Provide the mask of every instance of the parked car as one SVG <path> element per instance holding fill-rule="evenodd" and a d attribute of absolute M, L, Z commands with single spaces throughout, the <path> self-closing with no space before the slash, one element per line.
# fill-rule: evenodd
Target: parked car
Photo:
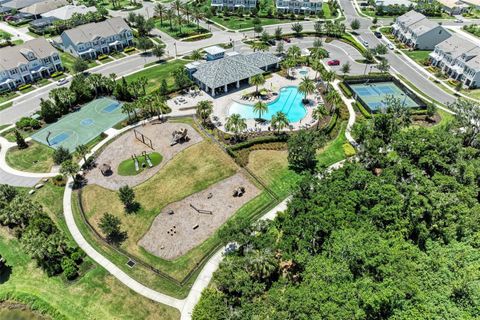
<path fill-rule="evenodd" d="M 270 39 L 267 41 L 267 45 L 268 44 L 272 46 L 274 46 L 276 43 L 275 39 Z"/>
<path fill-rule="evenodd" d="M 67 83 L 68 83 L 69 80 L 67 78 L 63 78 L 61 79 L 56 82 L 57 86 L 61 86 Z"/>
<path fill-rule="evenodd" d="M 394 47 L 392 43 L 388 43 L 387 46 L 388 49 L 393 50 L 394 50 Z"/>
<path fill-rule="evenodd" d="M 382 39 L 382 35 L 381 32 L 377 31 L 375 31 L 374 34 L 376 37 L 380 39 L 381 37 Z"/>
<path fill-rule="evenodd" d="M 362 40 L 363 45 L 367 48 L 369 47 L 369 45 L 368 41 L 364 40 Z"/>
<path fill-rule="evenodd" d="M 340 65 L 340 61 L 337 59 L 332 59 L 334 60 L 330 60 L 326 63 L 330 66 L 336 66 Z"/>
<path fill-rule="evenodd" d="M 287 38 L 287 37 L 283 39 L 285 42 L 290 43 L 291 42 L 290 38 Z"/>
<path fill-rule="evenodd" d="M 455 19 L 454 22 L 457 23 L 463 23 L 463 20 L 459 19 Z"/>

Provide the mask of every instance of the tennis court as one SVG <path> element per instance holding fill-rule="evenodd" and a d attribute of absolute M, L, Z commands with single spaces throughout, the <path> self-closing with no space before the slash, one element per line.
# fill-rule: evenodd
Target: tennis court
<path fill-rule="evenodd" d="M 374 112 L 386 107 L 385 103 L 387 96 L 392 96 L 401 100 L 402 105 L 409 108 L 415 108 L 421 106 L 417 103 L 402 90 L 398 85 L 390 81 L 388 82 L 365 83 L 361 84 L 350 84 L 350 87 L 365 104 Z"/>
<path fill-rule="evenodd" d="M 88 143 L 103 132 L 122 120 L 128 116 L 121 112 L 121 104 L 115 100 L 107 98 L 101 98 L 92 101 L 82 107 L 79 111 L 71 113 L 45 128 L 32 135 L 32 139 L 56 149 L 61 146 L 73 152 L 78 145 Z"/>

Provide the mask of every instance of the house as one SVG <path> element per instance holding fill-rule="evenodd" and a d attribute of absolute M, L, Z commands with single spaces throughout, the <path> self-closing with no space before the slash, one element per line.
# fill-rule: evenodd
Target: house
<path fill-rule="evenodd" d="M 276 7 L 278 11 L 285 12 L 302 13 L 304 14 L 315 13 L 321 10 L 323 10 L 322 5 L 322 0 L 276 0 Z"/>
<path fill-rule="evenodd" d="M 44 13 L 58 8 L 64 6 L 68 4 L 68 0 L 43 0 L 45 1 L 38 2 L 29 6 L 25 7 L 20 10 L 20 12 L 24 13 L 28 13 L 34 15 L 34 16 L 38 16 Z"/>
<path fill-rule="evenodd" d="M 248 54 L 229 54 L 223 58 L 211 61 L 201 62 L 197 61 L 186 65 L 185 68 L 193 80 L 201 88 L 214 97 L 218 93 L 226 93 L 233 88 L 238 88 L 243 84 L 248 84 L 250 78 L 254 76 L 279 67 L 280 58 L 270 53 L 260 52 L 255 52 Z"/>
<path fill-rule="evenodd" d="M 63 49 L 75 56 L 87 59 L 94 59 L 100 54 L 107 54 L 111 52 L 123 50 L 125 47 L 133 45 L 133 35 L 132 31 L 123 18 L 119 17 L 115 17 L 104 21 L 85 24 L 69 30 L 65 31 L 60 35 Z"/>
<path fill-rule="evenodd" d="M 49 77 L 51 73 L 63 70 L 62 63 L 58 52 L 48 41 L 43 38 L 37 38 L 13 47 L 5 47 L 0 49 L 0 92 L 9 90 L 13 90 L 17 87 L 23 84 L 33 82 L 41 78 Z"/>
<path fill-rule="evenodd" d="M 204 49 L 204 50 L 206 53 L 206 60 L 209 61 L 216 60 L 222 58 L 224 58 L 225 53 L 225 49 L 222 48 L 218 46 L 214 46 Z"/>
<path fill-rule="evenodd" d="M 453 79 L 462 82 L 466 87 L 471 88 L 480 86 L 480 47 L 466 39 L 454 34 L 449 38 L 435 46 L 434 51 L 430 53 L 429 58 L 430 64 L 438 68 L 444 73 Z"/>
<path fill-rule="evenodd" d="M 251 9 L 256 8 L 257 4 L 257 0 L 212 0 L 211 3 L 211 7 L 227 8 L 231 9 L 242 8 L 250 10 Z"/>
<path fill-rule="evenodd" d="M 448 31 L 439 24 L 428 19 L 422 14 L 413 10 L 412 10 L 397 18 L 392 26 L 392 33 L 397 39 L 413 49 L 426 50 L 433 50 L 436 45 L 450 37 L 451 35 Z"/>
<path fill-rule="evenodd" d="M 377 11 L 380 10 L 384 12 L 398 12 L 399 10 L 404 12 L 413 7 L 413 3 L 409 0 L 376 0 L 375 3 L 375 7 Z"/>
<path fill-rule="evenodd" d="M 94 6 L 88 7 L 84 5 L 67 5 L 62 7 L 46 12 L 42 14 L 42 17 L 47 18 L 54 18 L 59 20 L 63 20 L 63 21 L 71 19 L 74 14 L 81 14 L 83 15 L 88 13 L 89 12 L 96 12 L 97 10 Z"/>
<path fill-rule="evenodd" d="M 59 20 L 55 18 L 46 17 L 48 18 L 44 18 L 36 19 L 30 22 L 29 25 L 28 29 L 33 32 L 37 34 L 41 34 L 45 32 L 48 32 L 50 27 L 53 25 L 54 21 L 55 21 Z"/>

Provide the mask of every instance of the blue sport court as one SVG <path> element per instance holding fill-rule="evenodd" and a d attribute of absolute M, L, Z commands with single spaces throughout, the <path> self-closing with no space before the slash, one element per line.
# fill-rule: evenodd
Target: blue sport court
<path fill-rule="evenodd" d="M 387 82 L 382 82 L 358 84 L 351 84 L 349 85 L 353 92 L 369 107 L 372 112 L 375 112 L 386 107 L 385 103 L 387 96 L 392 96 L 400 100 L 403 106 L 410 108 L 417 108 L 421 106 L 416 102 L 394 82 L 389 81 Z"/>
<path fill-rule="evenodd" d="M 69 114 L 43 129 L 32 135 L 32 139 L 56 149 L 61 146 L 66 148 L 73 152 L 78 145 L 85 144 L 89 142 L 106 130 L 110 128 L 127 117 L 121 110 L 121 104 L 115 100 L 107 98 L 101 98 L 92 101 L 82 107 L 79 111 Z"/>

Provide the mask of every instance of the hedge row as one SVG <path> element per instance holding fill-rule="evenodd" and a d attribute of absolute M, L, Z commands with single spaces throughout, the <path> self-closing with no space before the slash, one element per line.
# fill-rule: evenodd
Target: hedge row
<path fill-rule="evenodd" d="M 342 83 L 339 83 L 339 86 L 342 91 L 347 98 L 352 98 L 353 95 L 350 89 L 346 86 L 344 82 L 340 82 Z"/>
<path fill-rule="evenodd" d="M 328 124 L 324 129 L 326 134 L 330 134 L 332 130 L 333 130 L 336 125 L 338 119 L 338 115 L 336 112 L 331 118 L 329 123 Z"/>
<path fill-rule="evenodd" d="M 227 148 L 227 152 L 232 152 L 240 150 L 246 148 L 248 148 L 257 144 L 269 143 L 278 142 L 286 142 L 288 139 L 288 134 L 279 134 L 281 135 L 276 135 L 260 137 L 236 144 Z"/>
<path fill-rule="evenodd" d="M 356 105 L 356 106 L 365 118 L 370 119 L 372 116 L 372 114 L 365 109 L 363 105 L 359 102 L 357 100 Z"/>
<path fill-rule="evenodd" d="M 212 35 L 211 33 L 207 33 L 205 34 L 201 34 L 188 37 L 181 40 L 181 41 L 186 42 L 192 42 L 207 39 L 213 36 Z"/>
<path fill-rule="evenodd" d="M 379 79 L 388 81 L 393 79 L 393 77 L 391 75 L 383 73 L 370 73 L 367 75 L 345 75 L 344 78 L 345 81 L 354 80 L 363 80 L 365 81 L 370 79 L 373 80 L 379 80 Z"/>

